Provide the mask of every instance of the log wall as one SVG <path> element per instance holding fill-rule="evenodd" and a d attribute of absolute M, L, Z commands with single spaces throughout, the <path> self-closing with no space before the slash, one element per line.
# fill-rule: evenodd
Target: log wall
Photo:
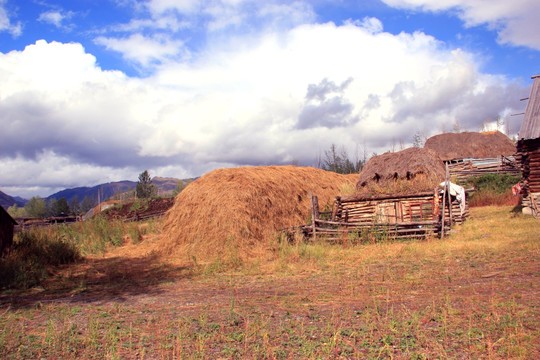
<path fill-rule="evenodd" d="M 443 227 L 442 216 L 443 199 L 441 191 L 429 192 L 400 196 L 356 197 L 336 197 L 333 210 L 325 220 L 318 217 L 318 209 L 312 209 L 312 224 L 300 227 L 305 237 L 316 239 L 319 235 L 330 241 L 341 241 L 348 238 L 350 234 L 366 238 L 424 238 L 430 236 L 439 236 Z M 452 223 L 462 223 L 469 213 L 467 205 L 462 215 L 459 204 L 455 198 L 446 201 L 447 207 L 445 211 L 444 232 L 448 232 Z M 314 195 L 312 204 L 317 204 L 317 199 Z M 449 208 L 453 212 L 450 216 Z"/>
<path fill-rule="evenodd" d="M 522 192 L 523 198 L 522 205 L 531 209 L 534 216 L 540 216 L 540 151 L 540 138 L 525 140 L 518 141 L 517 148 L 517 153 L 516 157 L 519 161 L 522 177 Z"/>

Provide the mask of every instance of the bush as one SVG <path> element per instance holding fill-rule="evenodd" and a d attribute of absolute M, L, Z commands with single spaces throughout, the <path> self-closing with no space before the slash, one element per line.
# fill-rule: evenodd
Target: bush
<path fill-rule="evenodd" d="M 27 289 L 39 285 L 48 275 L 48 268 L 77 261 L 80 257 L 80 253 L 74 244 L 58 236 L 49 236 L 50 234 L 39 229 L 34 229 L 16 234 L 12 250 L 0 263 L 0 288 L 18 288 Z"/>
<path fill-rule="evenodd" d="M 513 197 L 511 187 L 520 181 L 520 177 L 504 174 L 488 174 L 480 176 L 468 178 L 466 181 L 466 187 L 474 187 L 475 191 L 468 201 L 470 206 L 506 205 L 516 206 L 521 200 L 519 196 L 514 196 Z"/>

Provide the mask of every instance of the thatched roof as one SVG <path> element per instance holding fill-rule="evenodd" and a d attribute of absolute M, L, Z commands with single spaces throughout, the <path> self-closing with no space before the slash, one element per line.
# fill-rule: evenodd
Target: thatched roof
<path fill-rule="evenodd" d="M 476 132 L 446 133 L 433 136 L 426 141 L 424 148 L 430 149 L 436 151 L 443 161 L 455 160 L 469 158 L 494 158 L 500 155 L 509 156 L 515 154 L 516 150 L 515 144 L 505 135 L 498 131 L 492 131 L 490 132 Z"/>
<path fill-rule="evenodd" d="M 305 223 L 310 211 L 310 191 L 319 198 L 321 209 L 327 204 L 331 205 L 343 185 L 353 186 L 353 180 L 348 176 L 309 167 L 281 166 L 269 166 L 265 167 L 250 167 L 219 169 L 204 175 L 187 186 L 176 198 L 174 206 L 167 213 L 163 231 L 163 247 L 168 254 L 172 254 L 179 259 L 190 259 L 193 255 L 199 262 L 207 261 L 218 255 L 225 258 L 234 254 L 242 258 L 253 256 L 254 252 L 261 251 L 268 248 L 274 239 L 277 230 Z"/>
<path fill-rule="evenodd" d="M 429 190 L 445 179 L 445 170 L 443 162 L 436 152 L 428 149 L 418 148 L 411 148 L 393 153 L 388 153 L 370 158 L 366 165 L 361 172 L 357 184 L 357 189 L 361 192 L 384 193 L 398 192 L 405 193 Z"/>

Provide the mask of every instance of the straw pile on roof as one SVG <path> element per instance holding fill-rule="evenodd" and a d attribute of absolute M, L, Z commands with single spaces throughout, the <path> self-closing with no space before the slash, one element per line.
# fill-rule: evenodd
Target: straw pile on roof
<path fill-rule="evenodd" d="M 424 147 L 436 151 L 443 161 L 458 159 L 473 158 L 494 158 L 500 155 L 509 156 L 515 154 L 516 150 L 515 144 L 505 135 L 498 131 L 493 131 L 489 132 L 476 132 L 446 133 L 433 136 L 427 140 Z"/>
<path fill-rule="evenodd" d="M 363 195 L 369 195 L 390 194 L 401 195 L 429 190 L 431 190 L 445 178 L 445 168 L 443 162 L 436 152 L 428 149 L 418 148 L 410 148 L 394 153 L 388 153 L 370 158 L 366 165 L 361 172 L 356 186 L 359 193 Z"/>
<path fill-rule="evenodd" d="M 195 257 L 198 262 L 213 259 L 216 255 L 225 256 L 227 252 L 236 252 L 240 258 L 247 258 L 268 247 L 273 239 L 277 230 L 305 223 L 310 213 L 310 202 L 309 191 L 318 196 L 321 209 L 327 204 L 331 204 L 336 196 L 340 194 L 340 187 L 347 184 L 354 186 L 351 177 L 310 167 L 278 166 L 219 169 L 208 173 L 187 186 L 176 198 L 174 205 L 167 214 L 163 229 L 165 251 L 179 258 L 191 259 Z"/>

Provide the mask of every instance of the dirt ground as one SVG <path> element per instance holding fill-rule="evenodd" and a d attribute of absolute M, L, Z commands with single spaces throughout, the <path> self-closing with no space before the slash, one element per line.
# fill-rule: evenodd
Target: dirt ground
<path fill-rule="evenodd" d="M 211 358 L 234 359 L 321 358 L 383 358 L 406 359 L 447 358 L 540 359 L 538 324 L 540 303 L 539 258 L 538 248 L 531 253 L 486 250 L 482 252 L 465 251 L 443 258 L 437 253 L 417 259 L 404 256 L 378 261 L 344 264 L 325 268 L 315 265 L 302 271 L 269 272 L 244 270 L 205 275 L 190 268 L 163 263 L 148 243 L 143 253 L 140 246 L 129 245 L 115 250 L 102 257 L 87 258 L 84 262 L 59 269 L 44 286 L 23 294 L 4 294 L 0 296 L 0 307 L 4 334 L 0 333 L 0 353 L 6 358 L 142 358 L 146 359 Z M 19 338 L 6 331 L 12 328 L 25 334 Z M 407 247 L 402 244 L 389 244 L 402 249 L 405 255 Z"/>

